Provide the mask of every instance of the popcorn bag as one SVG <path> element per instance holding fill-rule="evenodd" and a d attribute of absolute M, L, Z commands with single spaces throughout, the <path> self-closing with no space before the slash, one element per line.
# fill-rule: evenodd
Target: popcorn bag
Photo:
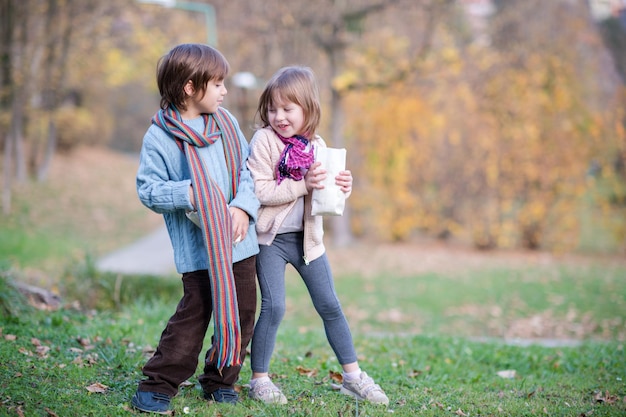
<path fill-rule="evenodd" d="M 324 189 L 314 189 L 312 195 L 312 215 L 333 216 L 342 216 L 345 206 L 345 194 L 335 183 L 335 178 L 341 171 L 345 170 L 346 156 L 346 149 L 316 147 L 315 152 L 315 160 L 321 162 L 322 167 L 327 170 L 327 178 L 323 181 Z"/>

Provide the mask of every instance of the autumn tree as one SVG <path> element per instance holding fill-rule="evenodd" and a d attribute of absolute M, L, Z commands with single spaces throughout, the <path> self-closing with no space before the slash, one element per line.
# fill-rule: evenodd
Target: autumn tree
<path fill-rule="evenodd" d="M 492 31 L 478 43 L 460 26 L 449 25 L 435 35 L 436 46 L 416 76 L 382 92 L 354 93 L 351 99 L 350 127 L 361 139 L 365 170 L 358 170 L 359 177 L 365 177 L 370 194 L 365 198 L 363 190 L 357 194 L 358 224 L 362 232 L 393 240 L 405 240 L 419 232 L 435 236 L 451 236 L 471 241 L 478 247 L 518 247 L 562 249 L 576 244 L 579 234 L 579 206 L 587 185 L 585 174 L 592 160 L 612 141 L 607 113 L 612 111 L 595 75 L 599 60 L 595 52 L 601 50 L 596 33 L 585 10 L 565 2 L 541 3 L 510 1 L 493 18 Z M 396 61 L 402 66 L 401 42 L 388 35 L 386 52 L 396 51 Z M 371 55 L 364 67 L 375 67 L 376 57 Z M 578 40 L 582 42 L 578 48 L 567 47 Z M 555 19 L 562 23 L 557 29 L 552 23 Z M 374 230 L 367 230 L 365 225 L 373 225 Z"/>
<path fill-rule="evenodd" d="M 430 46 L 432 33 L 439 21 L 445 18 L 445 8 L 453 2 L 449 0 L 425 0 L 421 1 L 397 0 L 360 0 L 312 2 L 307 1 L 281 2 L 271 0 L 260 5 L 249 2 L 239 2 L 217 3 L 218 14 L 226 17 L 225 27 L 230 27 L 236 22 L 244 30 L 238 34 L 232 33 L 220 41 L 228 55 L 234 57 L 237 67 L 247 67 L 262 77 L 268 77 L 281 66 L 292 64 L 305 64 L 314 68 L 320 81 L 324 102 L 323 111 L 325 126 L 330 132 L 326 138 L 330 146 L 350 148 L 348 155 L 350 167 L 361 162 L 353 157 L 358 141 L 348 137 L 345 127 L 345 98 L 347 93 L 353 90 L 376 87 L 383 88 L 411 73 Z M 405 50 L 409 55 L 401 66 L 399 61 L 385 61 L 387 55 L 382 42 L 371 43 L 381 31 L 382 26 L 402 37 L 409 47 Z M 351 217 L 348 210 L 344 216 L 332 219 L 333 239 L 337 245 L 346 244 L 351 238 Z M 360 68 L 353 62 L 363 62 L 361 54 L 380 54 L 379 68 L 385 67 L 385 72 L 377 73 L 372 69 Z M 249 60 L 242 59 L 242 51 L 249 54 Z M 250 17 L 241 22 L 242 13 Z M 235 48 L 237 53 L 228 53 Z M 231 25 L 226 22 L 233 18 Z"/>
<path fill-rule="evenodd" d="M 100 2 L 93 0 L 31 0 L 19 1 L 3 0 L 1 4 L 2 17 L 0 54 L 2 63 L 0 101 L 5 116 L 0 121 L 0 140 L 3 145 L 3 209 L 5 213 L 11 210 L 11 192 L 14 182 L 25 182 L 30 175 L 41 181 L 45 180 L 53 155 L 59 151 L 68 151 L 79 145 L 100 145 L 110 143 L 112 137 L 130 149 L 137 148 L 151 115 L 158 103 L 154 78 L 156 62 L 171 44 L 178 42 L 181 27 L 201 29 L 202 23 L 196 25 L 185 16 L 168 16 L 164 13 L 144 14 L 141 4 L 122 1 Z M 171 27 L 168 31 L 159 30 L 160 26 Z M 196 41 L 204 40 L 207 36 L 197 36 Z M 153 25 L 145 25 L 152 20 L 159 21 Z M 142 102 L 147 105 L 138 108 Z"/>

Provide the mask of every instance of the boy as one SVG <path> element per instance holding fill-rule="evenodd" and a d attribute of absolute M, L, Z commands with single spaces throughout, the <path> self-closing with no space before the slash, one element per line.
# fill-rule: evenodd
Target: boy
<path fill-rule="evenodd" d="M 205 334 L 213 312 L 215 325 L 211 348 L 206 353 L 204 372 L 199 378 L 205 398 L 218 402 L 237 403 L 238 395 L 234 389 L 253 331 L 256 306 L 255 259 L 259 249 L 254 225 L 259 205 L 246 164 L 248 145 L 234 117 L 220 106 L 227 91 L 223 83 L 229 71 L 228 62 L 218 50 L 202 44 L 183 44 L 175 47 L 158 62 L 157 81 L 161 97 L 160 107 L 144 137 L 137 176 L 137 192 L 143 204 L 157 213 L 162 213 L 171 239 L 177 271 L 182 274 L 183 296 L 162 334 L 156 352 L 142 369 L 146 378 L 140 382 L 131 404 L 140 411 L 168 414 L 171 398 L 177 394 L 179 385 L 195 373 Z"/>

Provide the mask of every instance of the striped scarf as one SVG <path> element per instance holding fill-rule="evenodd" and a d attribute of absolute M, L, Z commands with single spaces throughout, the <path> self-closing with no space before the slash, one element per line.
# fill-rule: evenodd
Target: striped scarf
<path fill-rule="evenodd" d="M 201 134 L 185 124 L 176 108 L 168 108 L 157 112 L 151 122 L 171 135 L 186 156 L 191 172 L 191 179 L 204 240 L 208 256 L 214 318 L 214 349 L 217 354 L 217 368 L 221 370 L 224 367 L 241 364 L 240 354 L 241 344 L 240 326 L 236 293 L 232 268 L 232 230 L 231 217 L 227 204 L 236 194 L 239 181 L 239 170 L 243 159 L 237 133 L 231 118 L 220 108 L 213 114 L 204 114 L 205 131 Z M 222 136 L 226 162 L 230 175 L 230 186 L 229 195 L 225 196 L 211 177 L 208 167 L 200 159 L 197 148 L 213 145 Z"/>
<path fill-rule="evenodd" d="M 276 168 L 277 185 L 281 183 L 283 179 L 290 178 L 296 181 L 302 180 L 306 171 L 314 161 L 314 157 L 313 144 L 307 152 L 306 148 L 309 144 L 309 140 L 302 136 L 297 135 L 289 138 L 285 138 L 279 134 L 275 132 L 280 139 L 286 145 L 282 152 Z"/>

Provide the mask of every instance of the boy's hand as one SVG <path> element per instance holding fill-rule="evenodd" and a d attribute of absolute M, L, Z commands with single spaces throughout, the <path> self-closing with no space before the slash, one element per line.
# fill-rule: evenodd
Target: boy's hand
<path fill-rule="evenodd" d="M 326 179 L 327 175 L 327 171 L 321 167 L 321 162 L 314 162 L 310 167 L 305 175 L 305 178 L 304 178 L 307 190 L 310 192 L 314 189 L 323 189 L 324 187 L 322 181 Z"/>
<path fill-rule="evenodd" d="M 195 204 L 195 198 L 193 188 L 191 184 L 189 187 L 189 196 L 191 204 L 194 210 L 196 209 Z"/>
<path fill-rule="evenodd" d="M 249 217 L 247 213 L 243 210 L 239 208 L 235 207 L 229 207 L 230 214 L 231 214 L 233 234 L 233 244 L 235 245 L 242 241 L 246 238 L 249 225 Z"/>
<path fill-rule="evenodd" d="M 350 170 L 345 170 L 340 172 L 335 178 L 335 184 L 340 187 L 341 191 L 347 193 L 351 191 L 353 179 Z"/>

